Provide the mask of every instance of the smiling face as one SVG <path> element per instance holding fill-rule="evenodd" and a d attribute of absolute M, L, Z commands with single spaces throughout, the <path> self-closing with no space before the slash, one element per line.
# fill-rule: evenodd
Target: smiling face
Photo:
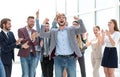
<path fill-rule="evenodd" d="M 32 29 L 35 23 L 34 17 L 30 16 L 29 16 L 27 20 L 28 27 L 31 29 Z"/>
<path fill-rule="evenodd" d="M 11 28 L 11 20 L 8 18 L 3 18 L 0 23 L 1 30 L 2 29 L 6 31 L 9 31 Z"/>
<path fill-rule="evenodd" d="M 7 21 L 7 22 L 4 27 L 5 30 L 9 31 L 11 28 L 11 21 Z"/>
<path fill-rule="evenodd" d="M 109 32 L 110 31 L 119 31 L 118 27 L 117 22 L 115 19 L 111 19 L 108 23 Z"/>
<path fill-rule="evenodd" d="M 56 20 L 57 18 L 57 24 L 58 22 L 59 26 L 65 26 L 66 24 L 66 18 L 64 14 L 61 13 L 57 15 Z"/>
<path fill-rule="evenodd" d="M 46 32 L 49 31 L 49 23 L 46 23 L 45 26 L 45 30 Z"/>
<path fill-rule="evenodd" d="M 111 20 L 110 22 L 109 20 L 108 25 L 109 30 L 113 30 L 115 25 L 114 24 Z"/>
<path fill-rule="evenodd" d="M 99 31 L 99 29 L 95 27 L 93 29 L 94 34 L 97 34 Z"/>
<path fill-rule="evenodd" d="M 94 28 L 93 26 L 93 31 L 96 36 L 100 31 L 100 30 L 99 26 L 95 26 Z"/>

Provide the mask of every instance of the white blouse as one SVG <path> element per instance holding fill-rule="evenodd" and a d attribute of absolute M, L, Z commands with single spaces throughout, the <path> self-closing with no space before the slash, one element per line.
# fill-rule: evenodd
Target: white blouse
<path fill-rule="evenodd" d="M 114 33 L 110 35 L 113 40 L 114 40 L 115 44 L 115 46 L 112 46 L 108 37 L 109 36 L 105 36 L 105 40 L 104 40 L 106 45 L 104 46 L 109 47 L 117 47 L 117 45 L 120 39 L 120 32 L 116 31 Z"/>

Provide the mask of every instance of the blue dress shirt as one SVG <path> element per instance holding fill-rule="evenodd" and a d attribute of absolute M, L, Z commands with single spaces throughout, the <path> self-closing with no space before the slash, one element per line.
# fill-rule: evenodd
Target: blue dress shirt
<path fill-rule="evenodd" d="M 72 51 L 68 37 L 67 28 L 63 29 L 65 30 L 61 30 L 59 29 L 57 33 L 57 40 L 56 44 L 57 42 L 56 47 L 56 51 L 55 55 L 57 56 L 58 55 L 68 55 L 73 54 L 74 51 Z"/>

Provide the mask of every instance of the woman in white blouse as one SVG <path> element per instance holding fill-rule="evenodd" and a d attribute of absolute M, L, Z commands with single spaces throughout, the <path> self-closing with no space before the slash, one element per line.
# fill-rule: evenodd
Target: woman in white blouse
<path fill-rule="evenodd" d="M 114 75 L 114 71 L 115 69 L 113 68 L 118 68 L 118 63 L 117 48 L 117 44 L 120 38 L 120 33 L 118 29 L 117 23 L 115 19 L 111 19 L 108 23 L 108 26 L 109 30 L 104 31 L 106 32 L 102 31 L 102 42 L 105 43 L 105 47 L 102 60 L 102 64 L 101 64 L 104 68 L 105 77 L 116 77 Z"/>

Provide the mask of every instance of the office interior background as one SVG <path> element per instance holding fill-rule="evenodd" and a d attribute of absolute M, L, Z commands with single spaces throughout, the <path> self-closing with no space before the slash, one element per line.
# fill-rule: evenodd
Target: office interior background
<path fill-rule="evenodd" d="M 14 33 L 16 37 L 16 39 L 18 38 L 17 33 L 18 28 L 24 27 L 26 24 L 27 17 L 31 15 L 35 16 L 36 11 L 39 9 L 40 14 L 39 19 L 40 19 L 40 23 L 41 25 L 43 21 L 46 17 L 50 19 L 50 24 L 51 24 L 57 12 L 64 13 L 66 14 L 69 25 L 71 25 L 73 20 L 73 16 L 79 16 L 79 18 L 83 19 L 84 22 L 88 33 L 89 33 L 90 37 L 93 37 L 93 26 L 98 25 L 102 28 L 100 29 L 107 29 L 108 26 L 107 25 L 109 20 L 112 19 L 116 19 L 118 23 L 118 24 L 120 28 L 120 0 L 0 0 L 0 19 L 1 19 L 6 17 L 11 19 L 12 21 L 12 29 L 11 29 Z M 17 55 L 18 51 L 16 48 L 16 57 L 15 61 L 16 63 L 19 62 L 19 57 Z M 120 65 L 120 48 L 118 45 L 118 49 L 119 63 Z M 90 46 L 87 50 L 87 53 L 91 52 Z"/>

